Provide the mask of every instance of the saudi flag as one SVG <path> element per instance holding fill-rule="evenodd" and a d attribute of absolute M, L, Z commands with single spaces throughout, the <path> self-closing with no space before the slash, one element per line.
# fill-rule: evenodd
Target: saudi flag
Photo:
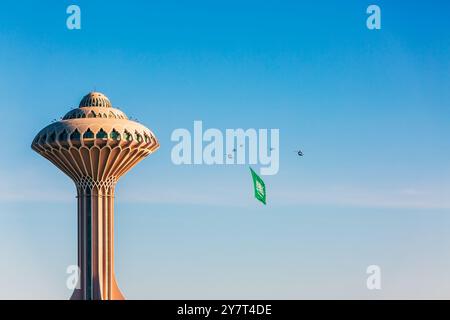
<path fill-rule="evenodd" d="M 250 168 L 251 173 L 252 175 L 254 187 L 254 190 L 255 198 L 262 202 L 265 206 L 266 204 L 266 193 L 265 184 L 263 180 Z"/>

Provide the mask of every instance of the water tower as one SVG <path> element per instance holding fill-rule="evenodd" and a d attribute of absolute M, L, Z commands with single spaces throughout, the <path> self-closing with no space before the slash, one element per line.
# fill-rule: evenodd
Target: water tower
<path fill-rule="evenodd" d="M 123 112 L 113 107 L 106 96 L 97 92 L 91 92 L 82 99 L 78 108 L 71 110 L 59 121 L 53 123 L 41 130 L 32 142 L 32 149 L 50 161 L 74 181 L 77 189 L 78 209 L 78 263 L 80 270 L 79 289 L 75 289 L 71 299 L 125 299 L 117 286 L 114 271 L 114 190 L 118 179 L 126 173 L 139 162 L 158 148 L 159 144 L 153 132 L 139 123 L 129 120 Z"/>

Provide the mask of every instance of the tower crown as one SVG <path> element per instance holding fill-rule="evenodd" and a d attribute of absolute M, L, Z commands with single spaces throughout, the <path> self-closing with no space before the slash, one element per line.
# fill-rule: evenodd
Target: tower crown
<path fill-rule="evenodd" d="M 93 181 L 111 178 L 117 179 L 128 171 L 140 161 L 159 147 L 159 143 L 151 130 L 139 123 L 128 119 L 125 113 L 113 107 L 110 101 L 104 94 L 97 92 L 92 92 L 83 97 L 80 103 L 80 107 L 70 111 L 59 121 L 54 122 L 40 131 L 33 141 L 31 148 L 49 160 L 68 175 L 77 183 L 89 178 Z"/>
<path fill-rule="evenodd" d="M 104 107 L 111 108 L 112 106 L 110 100 L 103 94 L 99 92 L 90 92 L 82 98 L 81 102 L 80 100 L 79 108 L 86 107 Z"/>

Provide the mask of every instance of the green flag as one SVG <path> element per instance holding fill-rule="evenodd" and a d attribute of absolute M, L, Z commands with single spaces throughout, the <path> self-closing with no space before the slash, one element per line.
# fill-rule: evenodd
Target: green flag
<path fill-rule="evenodd" d="M 250 168 L 251 173 L 252 175 L 254 187 L 255 198 L 262 202 L 265 206 L 266 204 L 266 193 L 265 184 L 263 180 Z"/>

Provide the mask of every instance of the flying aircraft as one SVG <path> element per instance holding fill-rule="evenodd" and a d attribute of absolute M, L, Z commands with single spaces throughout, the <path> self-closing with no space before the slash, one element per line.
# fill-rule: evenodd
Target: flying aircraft
<path fill-rule="evenodd" d="M 229 155 L 227 155 L 229 159 L 232 159 L 233 155 L 231 154 L 234 153 L 238 152 L 237 151 L 235 147 L 232 151 L 232 153 L 227 154 Z"/>

